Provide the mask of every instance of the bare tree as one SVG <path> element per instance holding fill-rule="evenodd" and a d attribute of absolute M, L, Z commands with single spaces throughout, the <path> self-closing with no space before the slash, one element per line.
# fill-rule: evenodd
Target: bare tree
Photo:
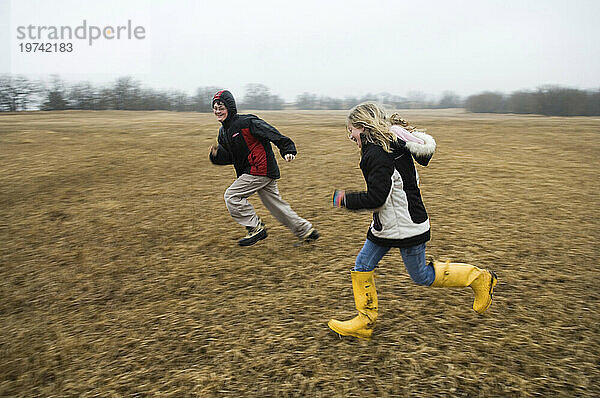
<path fill-rule="evenodd" d="M 192 98 L 190 98 L 188 94 L 182 91 L 174 91 L 169 94 L 170 102 L 170 110 L 174 110 L 180 112 L 190 111 L 193 109 L 193 105 Z"/>
<path fill-rule="evenodd" d="M 140 83 L 128 76 L 117 78 L 113 87 L 113 95 L 114 109 L 119 110 L 135 110 L 141 108 L 141 90 Z"/>
<path fill-rule="evenodd" d="M 65 84 L 57 75 L 53 76 L 52 86 L 47 90 L 45 95 L 45 99 L 41 107 L 42 110 L 64 110 L 68 108 L 66 88 L 65 89 Z"/>
<path fill-rule="evenodd" d="M 596 90 L 598 91 L 588 93 L 588 103 L 587 108 L 586 115 L 595 116 L 596 116 L 600 115 L 600 89 Z"/>
<path fill-rule="evenodd" d="M 219 91 L 219 88 L 212 86 L 206 87 L 200 87 L 196 90 L 196 94 L 192 99 L 192 110 L 198 112 L 212 112 L 212 98 L 217 91 Z"/>
<path fill-rule="evenodd" d="M 438 104 L 437 108 L 457 108 L 462 106 L 461 100 L 459 96 L 455 93 L 451 91 L 445 91 L 441 99 Z"/>
<path fill-rule="evenodd" d="M 27 110 L 31 101 L 33 96 L 39 92 L 38 85 L 21 76 L 13 76 L 5 74 L 0 75 L 0 111 L 6 112 L 23 111 Z"/>
<path fill-rule="evenodd" d="M 271 110 L 282 109 L 284 102 L 279 96 L 271 94 L 269 88 L 262 84 L 248 84 L 246 87 L 246 93 L 243 100 L 243 105 L 247 108 L 256 109 Z"/>
<path fill-rule="evenodd" d="M 527 91 L 517 91 L 512 93 L 507 100 L 507 104 L 506 108 L 508 112 L 512 113 L 533 114 L 538 112 L 537 107 L 537 102 L 535 93 Z"/>
<path fill-rule="evenodd" d="M 319 100 L 320 108 L 322 109 L 335 110 L 342 109 L 346 109 L 344 102 L 340 99 L 331 97 L 322 96 Z"/>
<path fill-rule="evenodd" d="M 97 93 L 95 88 L 88 82 L 83 82 L 81 83 L 77 83 L 70 87 L 67 98 L 70 108 L 74 109 L 91 110 L 99 108 L 99 99 L 100 95 Z"/>
<path fill-rule="evenodd" d="M 497 113 L 504 113 L 506 110 L 506 101 L 504 95 L 500 93 L 490 92 L 486 92 L 476 95 L 469 96 L 465 102 L 465 107 L 468 111 L 472 112 Z"/>
<path fill-rule="evenodd" d="M 318 99 L 316 94 L 313 94 L 306 92 L 301 94 L 296 97 L 296 108 L 306 110 L 318 109 L 319 105 L 318 104 Z"/>

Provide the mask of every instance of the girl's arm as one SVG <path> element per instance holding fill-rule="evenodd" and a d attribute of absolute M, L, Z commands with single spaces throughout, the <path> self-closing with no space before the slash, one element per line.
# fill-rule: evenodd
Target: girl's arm
<path fill-rule="evenodd" d="M 365 162 L 363 174 L 364 174 L 368 190 L 360 192 L 347 192 L 344 196 L 345 204 L 346 208 L 353 210 L 372 210 L 383 206 L 389 194 L 392 184 L 392 176 L 394 172 L 394 164 L 391 155 L 381 149 L 381 151 L 371 152 L 363 161 Z"/>

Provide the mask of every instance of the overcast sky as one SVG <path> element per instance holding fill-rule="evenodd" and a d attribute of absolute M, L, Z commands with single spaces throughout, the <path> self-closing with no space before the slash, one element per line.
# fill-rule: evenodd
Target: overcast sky
<path fill-rule="evenodd" d="M 264 83 L 274 93 L 290 101 L 303 92 L 339 97 L 385 92 L 403 96 L 416 91 L 435 96 L 450 90 L 464 97 L 487 90 L 509 93 L 521 89 L 531 89 L 548 84 L 584 89 L 600 89 L 600 0 L 554 0 L 454 1 L 450 0 L 372 1 L 337 0 L 269 1 L 113 0 L 93 1 L 0 0 L 0 36 L 4 61 L 0 61 L 0 72 L 43 77 L 56 72 L 69 81 L 108 82 L 119 76 L 132 75 L 148 87 L 160 89 L 178 89 L 193 93 L 199 86 L 217 86 L 230 89 L 240 97 L 249 83 Z M 102 28 L 131 23 L 144 29 L 144 39 L 98 40 L 91 45 L 85 40 L 71 40 L 75 49 L 69 54 L 21 53 L 19 44 L 38 41 L 58 43 L 62 40 L 17 38 L 18 26 L 81 26 L 83 22 Z"/>

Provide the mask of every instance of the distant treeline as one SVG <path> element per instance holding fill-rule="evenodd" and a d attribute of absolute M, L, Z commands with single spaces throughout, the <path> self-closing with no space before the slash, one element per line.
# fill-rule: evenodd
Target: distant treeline
<path fill-rule="evenodd" d="M 68 84 L 55 76 L 50 83 L 29 80 L 20 76 L 0 75 L 0 111 L 19 111 L 35 109 L 48 110 L 65 110 L 69 109 L 88 110 L 158 110 L 210 112 L 212 95 L 221 88 L 211 86 L 197 88 L 195 94 L 191 96 L 182 91 L 163 91 L 143 87 L 140 82 L 129 77 L 118 78 L 115 82 L 106 86 L 95 86 L 88 82 Z M 294 103 L 288 104 L 280 97 L 271 93 L 270 89 L 262 84 L 248 84 L 245 93 L 235 93 L 239 109 L 278 110 L 288 108 L 313 110 L 318 109 L 348 109 L 361 102 L 369 100 L 382 102 L 397 108 L 412 108 L 461 107 L 462 103 L 458 96 L 448 91 L 439 103 L 427 102 L 424 95 L 420 93 L 414 93 L 408 98 L 396 96 L 387 93 L 379 94 L 370 94 L 360 97 L 348 97 L 343 99 L 321 96 L 309 93 L 298 95 Z"/>
<path fill-rule="evenodd" d="M 280 97 L 271 93 L 270 89 L 262 84 L 248 84 L 244 95 L 235 92 L 239 109 L 276 110 L 289 108 L 312 110 L 346 110 L 363 101 L 373 101 L 382 103 L 396 109 L 411 109 L 464 108 L 471 112 L 514 113 L 530 113 L 567 116 L 600 114 L 600 91 L 592 92 L 556 87 L 541 88 L 534 92 L 520 91 L 507 96 L 503 94 L 488 92 L 470 96 L 463 100 L 453 92 L 445 92 L 439 101 L 428 100 L 422 92 L 412 92 L 406 97 L 386 93 L 370 94 L 359 97 L 334 98 L 310 93 L 299 94 L 293 103 L 287 103 Z M 22 76 L 0 75 L 0 112 L 9 112 L 29 110 L 154 110 L 210 112 L 212 95 L 221 88 L 210 86 L 196 88 L 194 95 L 175 90 L 159 90 L 143 87 L 140 82 L 129 77 L 118 78 L 111 84 L 103 86 L 95 86 L 88 82 L 68 84 L 56 76 L 48 83 L 40 81 L 30 80 Z"/>
<path fill-rule="evenodd" d="M 499 113 L 536 114 L 551 116 L 595 116 L 600 115 L 600 91 L 585 91 L 555 86 L 547 86 L 534 91 L 518 91 L 508 95 L 500 93 L 486 92 L 468 97 L 465 101 L 464 107 L 467 111 L 474 112 Z"/>
<path fill-rule="evenodd" d="M 194 96 L 190 96 L 186 93 L 181 91 L 162 91 L 144 87 L 137 81 L 129 77 L 123 77 L 116 80 L 113 84 L 106 86 L 95 86 L 88 82 L 75 83 L 69 85 L 55 77 L 49 85 L 39 81 L 29 80 L 20 76 L 1 75 L 0 80 L 0 111 L 19 111 L 35 109 L 48 110 L 65 110 L 69 109 L 86 110 L 160 110 L 209 112 L 211 108 L 210 100 L 218 88 L 214 87 L 198 88 Z"/>

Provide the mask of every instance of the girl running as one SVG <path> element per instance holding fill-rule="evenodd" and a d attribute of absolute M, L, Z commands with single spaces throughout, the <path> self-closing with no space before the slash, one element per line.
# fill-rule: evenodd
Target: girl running
<path fill-rule="evenodd" d="M 347 118 L 348 137 L 360 148 L 361 154 L 360 166 L 368 189 L 363 192 L 348 192 L 336 189 L 333 195 L 333 205 L 351 210 L 373 210 L 373 220 L 368 230 L 366 242 L 357 257 L 351 275 L 357 316 L 347 321 L 330 320 L 328 326 L 338 334 L 363 338 L 370 338 L 377 319 L 378 303 L 374 280 L 374 269 L 386 253 L 392 248 L 399 248 L 405 266 L 412 280 L 419 285 L 438 287 L 471 287 L 475 295 L 473 309 L 481 314 L 491 305 L 493 289 L 497 282 L 496 273 L 467 264 L 434 261 L 427 264 L 425 256 L 426 242 L 430 240 L 430 223 L 420 194 L 418 174 L 412 159 L 425 167 L 432 157 L 436 147 L 435 140 L 429 135 L 412 127 L 397 114 L 388 117 L 381 107 L 373 103 L 361 103 L 351 110 Z"/>

